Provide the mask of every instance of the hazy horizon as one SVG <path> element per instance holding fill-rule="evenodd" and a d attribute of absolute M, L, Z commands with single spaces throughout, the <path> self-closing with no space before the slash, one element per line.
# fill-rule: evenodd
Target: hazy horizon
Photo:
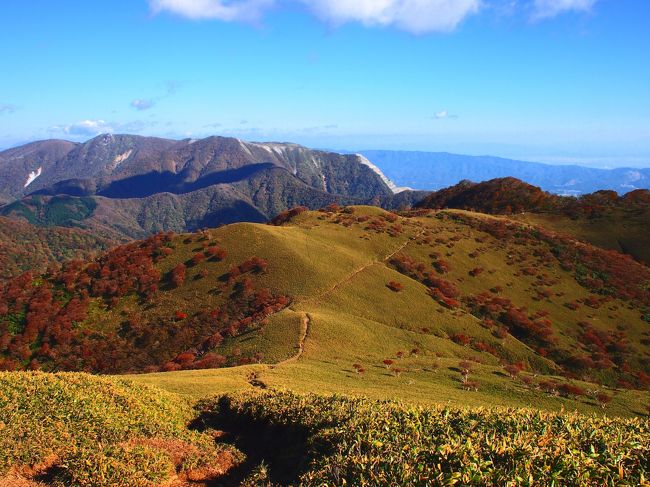
<path fill-rule="evenodd" d="M 539 154 L 528 152 L 526 148 L 513 146 L 508 150 L 491 145 L 451 144 L 427 145 L 426 143 L 420 144 L 401 144 L 397 143 L 389 144 L 377 142 L 377 146 L 373 145 L 372 138 L 368 138 L 367 143 L 352 147 L 341 143 L 347 138 L 337 138 L 330 141 L 306 140 L 299 138 L 292 140 L 281 138 L 249 138 L 235 134 L 212 133 L 193 138 L 203 138 L 213 136 L 236 137 L 248 142 L 277 142 L 296 143 L 314 149 L 338 152 L 389 151 L 444 153 L 475 157 L 492 157 L 553 165 L 571 165 L 602 169 L 630 168 L 639 169 L 645 169 L 650 168 L 650 157 L 636 156 L 628 156 L 620 157 L 602 154 L 592 157 L 575 154 L 544 153 L 543 149 L 539 149 Z M 0 151 L 6 150 L 43 139 L 24 140 L 8 146 L 0 146 Z M 101 134 L 90 137 L 62 137 L 60 139 L 83 143 Z M 194 137 L 149 134 L 145 136 L 166 138 L 174 140 L 181 140 Z"/>

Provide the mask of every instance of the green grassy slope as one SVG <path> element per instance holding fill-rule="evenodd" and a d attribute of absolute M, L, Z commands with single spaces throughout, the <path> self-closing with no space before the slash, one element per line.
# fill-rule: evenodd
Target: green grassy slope
<path fill-rule="evenodd" d="M 650 223 L 650 192 L 646 190 L 635 190 L 621 196 L 613 191 L 601 191 L 582 195 L 576 198 L 551 194 L 518 179 L 509 177 L 476 183 L 466 181 L 430 194 L 415 205 L 421 208 L 450 208 L 476 211 L 489 214 L 511 215 L 513 219 L 542 226 L 603 248 L 616 250 L 630 255 L 646 265 L 650 264 L 650 237 L 647 230 Z"/>
<path fill-rule="evenodd" d="M 224 248 L 235 249 L 225 267 L 253 253 L 269 261 L 269 271 L 258 277 L 260 284 L 293 298 L 291 307 L 269 317 L 266 326 L 225 341 L 224 353 L 236 352 L 245 356 L 262 351 L 265 364 L 294 358 L 278 365 L 253 365 L 230 370 L 177 372 L 134 377 L 197 397 L 235 389 L 240 390 L 259 385 L 305 392 L 318 391 L 401 398 L 423 403 L 499 404 L 508 406 L 529 405 L 551 409 L 574 408 L 584 411 L 600 411 L 596 391 L 614 397 L 607 411 L 625 415 L 641 413 L 649 399 L 647 393 L 615 387 L 619 378 L 629 376 L 617 365 L 594 373 L 557 362 L 577 350 L 581 356 L 589 352 L 581 342 L 579 322 L 589 321 L 596 330 L 613 334 L 623 325 L 628 349 L 623 356 L 638 370 L 643 370 L 648 358 L 647 323 L 641 320 L 641 305 L 614 299 L 597 309 L 580 304 L 575 311 L 565 305 L 593 294 L 577 282 L 572 272 L 563 270 L 557 262 L 546 263 L 542 270 L 554 281 L 552 297 L 539 299 L 536 275 L 526 276 L 520 271 L 535 262 L 512 264 L 509 257 L 522 246 L 505 242 L 448 216 L 471 214 L 460 212 L 433 213 L 419 218 L 399 219 L 403 232 L 391 237 L 386 231 L 368 230 L 369 222 L 386 219 L 386 213 L 371 207 L 355 207 L 353 217 L 362 221 L 347 225 L 353 216 L 343 213 L 304 213 L 285 226 L 235 225 L 212 233 Z M 498 327 L 484 328 L 466 305 L 451 310 L 430 297 L 424 284 L 398 272 L 390 262 L 395 255 L 406 255 L 417 261 L 431 263 L 431 253 L 441 254 L 452 269 L 442 277 L 457 284 L 463 296 L 475 295 L 501 285 L 500 295 L 532 313 L 547 312 L 557 341 L 555 356 L 542 357 L 533 343 L 508 334 L 498 339 L 494 334 Z M 594 394 L 587 396 L 541 392 L 539 384 L 548 378 L 559 383 L 574 383 Z M 458 362 L 465 360 L 475 361 L 468 379 L 478 382 L 478 391 L 464 390 Z M 503 364 L 523 362 L 524 370 L 518 380 L 511 380 L 503 370 Z M 200 281 L 192 282 L 183 292 L 198 296 Z M 385 284 L 396 280 L 404 286 L 400 292 L 391 291 Z M 485 269 L 478 277 L 470 277 L 469 271 L 479 267 Z M 471 343 L 456 343 L 457 335 L 467 335 Z M 352 364 L 360 364 L 366 372 L 358 374 Z M 245 252 L 237 248 L 236 242 L 246 241 Z M 395 362 L 388 369 L 383 363 L 387 358 Z"/>
<path fill-rule="evenodd" d="M 528 213 L 513 216 L 518 220 L 550 229 L 603 248 L 616 250 L 630 255 L 641 262 L 650 265 L 650 235 L 648 231 L 650 227 L 650 211 L 646 209 L 615 209 L 591 218 L 580 217 L 574 218 L 560 215 Z"/>
<path fill-rule="evenodd" d="M 518 405 L 598 411 L 603 401 L 612 414 L 633 415 L 642 412 L 648 400 L 649 331 L 648 316 L 650 270 L 629 259 L 551 235 L 506 219 L 459 211 L 425 211 L 401 217 L 374 207 L 333 208 L 319 212 L 303 212 L 281 226 L 240 223 L 195 234 L 160 236 L 111 251 L 93 263 L 77 263 L 45 278 L 25 276 L 6 284 L 0 297 L 0 364 L 4 369 L 85 370 L 100 372 L 157 372 L 137 379 L 198 397 L 248 387 L 285 387 L 300 391 L 316 390 L 404 398 L 419 402 Z M 181 266 L 184 278 L 175 281 L 174 274 Z M 225 366 L 243 366 L 232 370 L 213 368 Z"/>

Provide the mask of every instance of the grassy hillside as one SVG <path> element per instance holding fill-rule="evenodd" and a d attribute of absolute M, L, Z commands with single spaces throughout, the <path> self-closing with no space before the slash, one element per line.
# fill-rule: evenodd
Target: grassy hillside
<path fill-rule="evenodd" d="M 421 403 L 461 402 L 465 404 L 514 406 L 534 404 L 545 409 L 573 408 L 622 415 L 642 414 L 648 401 L 648 310 L 649 270 L 630 259 L 499 218 L 457 211 L 421 212 L 401 217 L 372 207 L 334 208 L 318 212 L 297 212 L 281 225 L 236 224 L 192 235 L 161 235 L 114 250 L 92 263 L 71 263 L 60 274 L 42 277 L 24 276 L 3 286 L 0 314 L 2 362 L 4 369 L 85 370 L 104 372 L 157 372 L 135 378 L 196 397 L 254 387 L 273 387 L 407 399 Z"/>
<path fill-rule="evenodd" d="M 640 262 L 650 265 L 650 235 L 647 230 L 650 226 L 650 209 L 625 209 L 619 208 L 609 210 L 597 215 L 589 217 L 580 216 L 570 217 L 563 215 L 529 213 L 513 216 L 518 220 L 543 227 L 558 232 L 603 248 L 616 250 L 630 255 Z"/>
<path fill-rule="evenodd" d="M 517 179 L 509 177 L 490 180 L 478 184 L 466 181 L 430 194 L 417 203 L 416 207 L 437 209 L 448 208 L 469 210 L 492 214 L 508 215 L 517 220 L 541 226 L 606 249 L 612 249 L 625 253 L 646 264 L 650 264 L 650 235 L 647 230 L 650 224 L 650 190 L 634 190 L 620 197 L 615 191 L 600 191 L 575 198 L 552 194 Z"/>
<path fill-rule="evenodd" d="M 92 261 L 70 261 L 62 270 L 39 276 L 29 273 L 6 282 L 0 290 L 0 365 L 7 370 L 38 369 L 55 372 L 0 372 L 0 485 L 231 485 L 347 483 L 353 485 L 444 483 L 466 485 L 518 483 L 609 485 L 640 485 L 647 476 L 650 395 L 648 391 L 650 270 L 627 256 L 593 247 L 511 219 L 456 210 L 412 212 L 401 216 L 372 207 L 330 208 L 315 212 L 297 209 L 278 216 L 273 225 L 237 224 L 192 234 L 162 234 L 112 250 Z M 56 371 L 77 370 L 131 375 L 106 377 Z"/>

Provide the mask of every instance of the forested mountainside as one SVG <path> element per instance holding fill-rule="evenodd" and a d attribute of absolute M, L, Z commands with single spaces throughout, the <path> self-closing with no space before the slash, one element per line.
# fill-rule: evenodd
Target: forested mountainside
<path fill-rule="evenodd" d="M 23 221 L 0 217 L 0 280 L 18 275 L 26 271 L 43 272 L 51 265 L 57 265 L 65 261 L 80 258 L 87 258 L 121 242 L 80 229 L 62 227 L 40 228 Z"/>
<path fill-rule="evenodd" d="M 119 237 L 140 238 L 159 231 L 184 231 L 240 221 L 264 222 L 290 207 L 304 205 L 315 209 L 333 202 L 344 204 L 375 203 L 391 206 L 394 187 L 374 166 L 361 156 L 311 150 L 292 143 L 251 143 L 232 138 L 216 137 L 179 141 L 139 136 L 106 134 L 81 144 L 58 141 L 37 142 L 0 153 L 0 194 L 7 202 L 0 213 L 11 218 L 22 218 L 36 225 L 47 226 L 55 225 L 74 226 L 114 234 Z M 399 204 L 411 204 L 419 194 L 400 198 Z"/>

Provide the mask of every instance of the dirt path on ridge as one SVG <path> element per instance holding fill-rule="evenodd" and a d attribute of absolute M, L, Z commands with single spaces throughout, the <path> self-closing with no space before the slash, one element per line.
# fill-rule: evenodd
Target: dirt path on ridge
<path fill-rule="evenodd" d="M 411 241 L 415 240 L 421 235 L 424 230 L 421 230 L 415 235 L 409 238 L 393 251 L 382 259 L 370 262 L 355 270 L 339 282 L 335 283 L 332 287 L 317 295 L 296 304 L 302 304 L 317 299 L 321 299 L 331 294 L 343 285 L 349 282 L 362 272 L 370 267 L 389 260 L 404 249 Z M 293 356 L 278 363 L 275 365 L 283 365 L 297 361 L 303 355 L 306 340 L 308 336 L 310 327 L 312 320 L 311 316 L 306 312 L 302 319 L 300 337 L 298 343 L 298 350 Z"/>

